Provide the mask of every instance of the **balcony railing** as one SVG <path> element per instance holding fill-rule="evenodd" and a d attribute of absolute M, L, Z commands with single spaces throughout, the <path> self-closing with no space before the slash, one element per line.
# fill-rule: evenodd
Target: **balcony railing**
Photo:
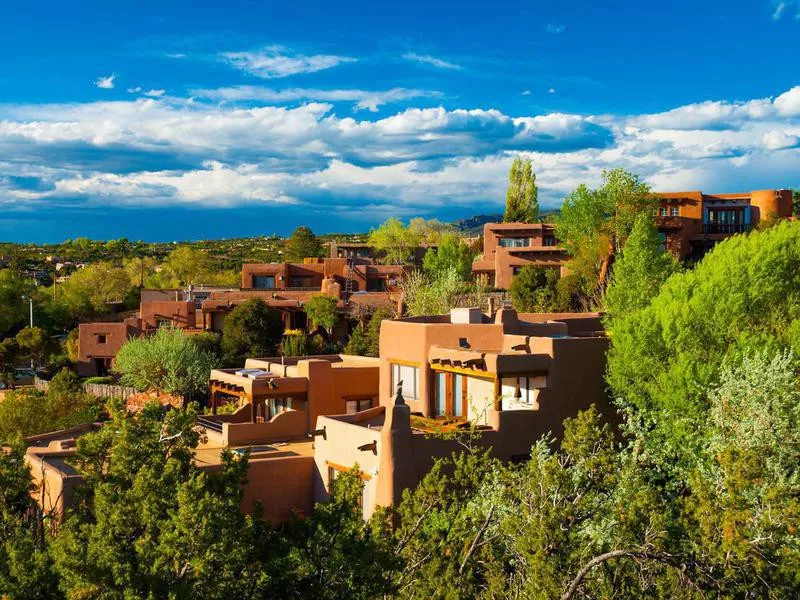
<path fill-rule="evenodd" d="M 752 228 L 751 224 L 731 224 L 711 223 L 703 224 L 703 234 L 730 234 L 743 233 L 748 231 Z"/>

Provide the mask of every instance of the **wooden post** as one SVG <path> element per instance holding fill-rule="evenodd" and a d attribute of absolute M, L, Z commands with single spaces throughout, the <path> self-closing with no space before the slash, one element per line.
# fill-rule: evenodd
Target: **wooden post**
<path fill-rule="evenodd" d="M 497 412 L 502 410 L 501 385 L 502 379 L 500 373 L 498 373 L 496 378 L 494 381 L 494 407 Z"/>

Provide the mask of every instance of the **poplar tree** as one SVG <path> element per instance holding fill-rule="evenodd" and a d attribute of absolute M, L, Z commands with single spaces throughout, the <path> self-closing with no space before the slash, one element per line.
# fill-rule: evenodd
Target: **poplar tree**
<path fill-rule="evenodd" d="M 504 222 L 516 222 L 533 223 L 538 213 L 538 189 L 535 182 L 536 176 L 532 169 L 532 164 L 530 160 L 517 157 L 512 164 L 509 174 L 509 184 L 506 195 L 506 207 L 504 217 Z"/>

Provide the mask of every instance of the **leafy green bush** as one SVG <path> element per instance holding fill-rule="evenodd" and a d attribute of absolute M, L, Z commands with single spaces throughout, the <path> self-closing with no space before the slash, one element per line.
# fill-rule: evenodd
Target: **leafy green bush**
<path fill-rule="evenodd" d="M 616 315 L 609 323 L 612 343 L 608 357 L 608 380 L 619 403 L 629 415 L 629 425 L 640 435 L 643 448 L 667 468 L 684 473 L 693 467 L 700 448 L 707 436 L 706 427 L 709 405 L 708 391 L 718 380 L 721 366 L 727 360 L 760 350 L 791 348 L 800 352 L 800 222 L 786 222 L 766 231 L 734 236 L 717 245 L 693 270 L 673 275 L 661 288 L 657 296 L 643 308 Z"/>
<path fill-rule="evenodd" d="M 121 383 L 135 387 L 142 391 L 152 389 L 183 397 L 196 397 L 207 393 L 210 372 L 217 364 L 218 359 L 208 352 L 203 351 L 187 335 L 177 328 L 161 327 L 151 336 L 129 339 L 122 347 L 116 356 L 115 369 L 122 374 Z"/>

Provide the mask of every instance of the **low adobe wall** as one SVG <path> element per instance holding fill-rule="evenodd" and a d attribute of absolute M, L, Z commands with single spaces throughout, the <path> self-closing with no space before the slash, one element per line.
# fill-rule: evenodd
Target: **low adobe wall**
<path fill-rule="evenodd" d="M 251 423 L 223 422 L 223 439 L 226 446 L 239 446 L 256 443 L 267 443 L 271 441 L 279 441 L 300 438 L 305 436 L 307 431 L 307 416 L 306 411 L 288 410 L 277 415 L 267 422 L 259 423 Z"/>

